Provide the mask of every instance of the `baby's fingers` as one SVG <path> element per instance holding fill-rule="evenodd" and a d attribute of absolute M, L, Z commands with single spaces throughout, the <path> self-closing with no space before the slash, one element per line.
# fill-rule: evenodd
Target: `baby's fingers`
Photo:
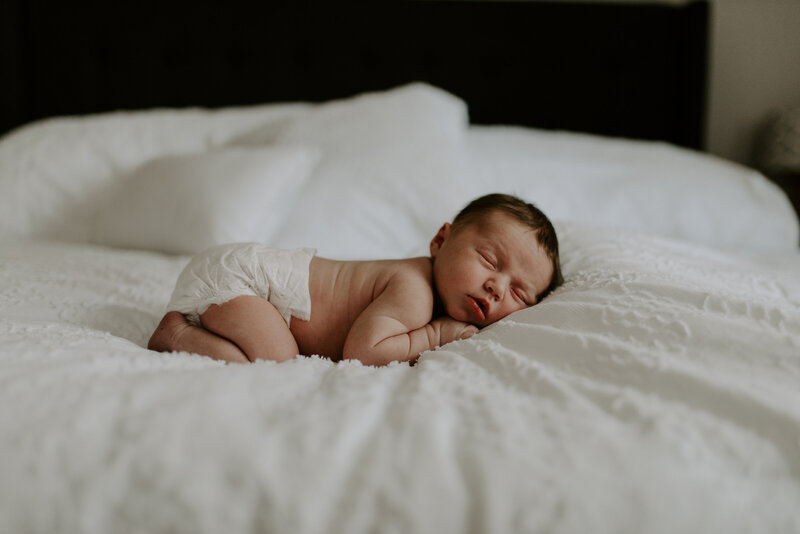
<path fill-rule="evenodd" d="M 478 332 L 478 328 L 473 325 L 467 325 L 461 333 L 459 337 L 459 339 L 467 339 L 471 337 Z"/>

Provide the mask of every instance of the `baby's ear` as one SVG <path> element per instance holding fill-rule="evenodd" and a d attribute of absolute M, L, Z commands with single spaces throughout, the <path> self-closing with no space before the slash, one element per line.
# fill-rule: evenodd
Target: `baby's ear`
<path fill-rule="evenodd" d="M 451 223 L 444 223 L 437 233 L 431 241 L 430 246 L 430 251 L 431 257 L 435 257 L 440 249 L 445 240 L 449 235 L 451 228 Z"/>

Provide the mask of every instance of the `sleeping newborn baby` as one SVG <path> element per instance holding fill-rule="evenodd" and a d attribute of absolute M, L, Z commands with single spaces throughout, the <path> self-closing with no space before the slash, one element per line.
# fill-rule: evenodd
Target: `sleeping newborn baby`
<path fill-rule="evenodd" d="M 551 222 L 538 208 L 510 195 L 490 194 L 471 201 L 450 223 L 445 223 L 430 242 L 430 256 L 396 260 L 338 261 L 315 256 L 313 249 L 277 250 L 253 242 L 216 246 L 194 257 L 179 276 L 166 313 L 153 334 L 147 348 L 158 351 L 187 351 L 230 362 L 250 362 L 260 359 L 284 361 L 299 354 L 324 356 L 334 360 L 357 359 L 368 365 L 385 365 L 392 361 L 413 361 L 423 352 L 458 339 L 463 339 L 513 312 L 534 305 L 561 283 L 557 237 Z"/>

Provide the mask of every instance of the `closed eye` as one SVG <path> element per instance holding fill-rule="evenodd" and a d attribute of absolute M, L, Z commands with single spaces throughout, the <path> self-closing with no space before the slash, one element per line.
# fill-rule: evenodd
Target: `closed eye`
<path fill-rule="evenodd" d="M 514 297 L 520 302 L 527 307 L 529 307 L 536 303 L 534 302 L 530 302 L 527 298 L 526 294 L 520 290 L 514 290 L 513 293 Z"/>
<path fill-rule="evenodd" d="M 481 256 L 481 261 L 488 267 L 494 270 L 497 268 L 496 263 L 491 257 L 484 253 L 480 252 L 479 251 L 480 258 Z"/>

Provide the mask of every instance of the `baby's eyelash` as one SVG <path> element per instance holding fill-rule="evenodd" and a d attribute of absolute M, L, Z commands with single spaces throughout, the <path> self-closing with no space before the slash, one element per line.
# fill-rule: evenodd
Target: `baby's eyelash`
<path fill-rule="evenodd" d="M 514 291 L 515 296 L 523 303 L 527 306 L 531 306 L 536 302 L 532 303 L 526 298 L 526 297 L 524 293 L 520 291 Z"/>

